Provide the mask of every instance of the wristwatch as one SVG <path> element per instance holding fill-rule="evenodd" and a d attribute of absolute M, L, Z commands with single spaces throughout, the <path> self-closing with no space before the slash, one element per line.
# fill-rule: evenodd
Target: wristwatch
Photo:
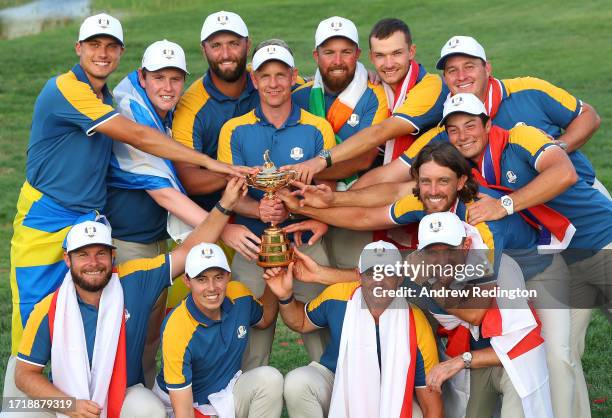
<path fill-rule="evenodd" d="M 514 203 L 511 197 L 507 195 L 502 197 L 501 196 L 500 201 L 503 208 L 504 208 L 508 215 L 512 215 L 514 212 Z"/>
<path fill-rule="evenodd" d="M 471 368 L 472 358 L 472 353 L 470 352 L 464 352 L 461 357 L 464 363 L 464 367 L 465 369 L 469 369 Z"/>
<path fill-rule="evenodd" d="M 322 158 L 324 159 L 326 163 L 326 167 L 328 168 L 332 166 L 332 162 L 330 150 L 324 149 L 319 152 L 318 157 Z"/>

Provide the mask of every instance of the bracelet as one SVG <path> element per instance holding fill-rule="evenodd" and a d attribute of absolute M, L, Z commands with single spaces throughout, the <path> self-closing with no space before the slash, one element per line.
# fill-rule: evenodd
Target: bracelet
<path fill-rule="evenodd" d="M 217 209 L 223 214 L 227 216 L 231 216 L 235 213 L 231 210 L 229 210 L 223 207 L 220 202 L 218 202 L 215 204 L 215 208 Z"/>
<path fill-rule="evenodd" d="M 286 305 L 290 303 L 294 300 L 294 294 L 292 293 L 290 297 L 286 299 L 282 300 L 279 299 L 279 304 L 284 305 Z"/>

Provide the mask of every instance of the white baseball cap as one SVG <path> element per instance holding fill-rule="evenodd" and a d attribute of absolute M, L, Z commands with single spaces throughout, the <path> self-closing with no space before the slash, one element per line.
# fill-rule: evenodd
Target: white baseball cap
<path fill-rule="evenodd" d="M 461 93 L 453 96 L 448 96 L 444 104 L 443 111 L 443 117 L 439 125 L 444 125 L 448 116 L 455 113 L 465 113 L 473 115 L 488 115 L 483 102 L 478 97 L 471 93 Z"/>
<path fill-rule="evenodd" d="M 141 67 L 149 71 L 157 71 L 157 70 L 170 67 L 179 69 L 188 74 L 184 50 L 177 44 L 164 39 L 165 40 L 157 41 L 148 46 L 144 53 Z"/>
<path fill-rule="evenodd" d="M 231 272 L 227 259 L 222 249 L 218 245 L 210 243 L 201 243 L 191 248 L 188 254 L 185 263 L 185 272 L 189 278 L 195 277 L 205 270 L 212 268 L 220 268 L 228 272 Z"/>
<path fill-rule="evenodd" d="M 113 248 L 117 248 L 112 244 L 111 228 L 105 224 L 94 221 L 84 221 L 73 226 L 68 233 L 65 240 L 64 245 L 66 252 L 70 252 L 83 247 L 96 244 L 103 245 Z"/>
<path fill-rule="evenodd" d="M 333 16 L 320 22 L 316 30 L 315 37 L 315 49 L 322 44 L 328 39 L 334 37 L 344 37 L 354 42 L 358 47 L 359 43 L 358 32 L 355 24 L 351 21 L 345 18 L 337 16 Z"/>
<path fill-rule="evenodd" d="M 252 69 L 256 71 L 266 62 L 272 60 L 277 60 L 282 62 L 292 68 L 295 67 L 294 59 L 290 51 L 284 47 L 279 45 L 267 45 L 257 50 L 253 57 L 252 62 Z"/>
<path fill-rule="evenodd" d="M 201 31 L 201 42 L 203 42 L 213 34 L 220 31 L 227 31 L 232 32 L 242 37 L 248 37 L 248 30 L 246 24 L 238 14 L 226 11 L 220 11 L 207 16 L 204 22 Z"/>
<path fill-rule="evenodd" d="M 122 25 L 117 19 L 105 13 L 101 13 L 86 18 L 83 22 L 80 28 L 78 42 L 84 41 L 96 35 L 106 35 L 114 37 L 124 46 Z"/>
<path fill-rule="evenodd" d="M 365 246 L 360 255 L 358 266 L 359 272 L 362 273 L 378 265 L 394 265 L 398 262 L 402 262 L 402 257 L 398 248 L 394 245 L 388 242 L 380 240 L 375 242 L 370 243 Z"/>
<path fill-rule="evenodd" d="M 486 62 L 487 60 L 485 51 L 481 44 L 473 38 L 468 36 L 452 36 L 444 45 L 441 50 L 440 59 L 437 61 L 436 68 L 440 70 L 444 69 L 446 59 L 450 56 L 460 54 L 479 58 Z"/>
<path fill-rule="evenodd" d="M 449 212 L 439 212 L 424 216 L 419 224 L 418 235 L 418 251 L 434 244 L 445 244 L 455 247 L 461 244 L 462 240 L 466 237 L 466 231 L 463 223 L 456 214 Z"/>

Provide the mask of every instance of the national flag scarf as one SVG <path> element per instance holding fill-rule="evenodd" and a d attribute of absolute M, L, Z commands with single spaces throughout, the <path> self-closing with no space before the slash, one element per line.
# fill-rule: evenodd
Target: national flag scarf
<path fill-rule="evenodd" d="M 326 119 L 330 122 L 335 134 L 336 143 L 339 144 L 343 140 L 337 134 L 350 118 L 357 104 L 367 89 L 368 85 L 368 75 L 364 65 L 358 62 L 356 66 L 356 70 L 353 79 L 349 84 L 336 98 L 330 107 L 329 111 L 325 111 L 325 86 L 319 69 L 316 71 L 309 98 L 309 112 Z M 345 184 L 340 188 L 348 189 L 357 180 L 357 176 L 354 175 L 339 182 Z"/>
<path fill-rule="evenodd" d="M 404 102 L 409 91 L 417 84 L 420 66 L 415 60 L 411 60 L 409 66 L 408 72 L 401 84 L 394 91 L 392 87 L 385 83 L 383 85 L 386 94 L 390 117 Z M 403 152 L 409 148 L 416 139 L 416 136 L 410 134 L 387 140 L 385 145 L 384 162 L 385 165 L 401 156 Z"/>
<path fill-rule="evenodd" d="M 559 251 L 567 248 L 575 232 L 575 227 L 565 216 L 544 204 L 540 204 L 518 212 L 529 224 L 537 228 L 540 232 L 540 237 L 537 249 Z M 477 168 L 473 168 L 472 172 L 477 182 L 483 186 L 498 190 L 508 194 L 514 190 L 501 185 L 501 160 L 504 151 L 509 142 L 509 131 L 493 125 L 488 136 L 488 144 L 480 158 Z"/>
<path fill-rule="evenodd" d="M 103 291 L 99 305 L 93 354 L 90 368 L 83 323 L 77 299 L 76 289 L 70 272 L 68 272 L 60 288 L 54 292 L 48 315 L 50 334 L 52 343 L 51 352 L 51 365 L 54 385 L 68 395 L 80 399 L 92 400 L 103 407 L 101 418 L 119 418 L 125 396 L 127 383 L 125 312 L 124 308 L 123 291 L 117 274 L 113 273 L 111 279 Z M 58 413 L 62 417 L 66 416 Z"/>
<path fill-rule="evenodd" d="M 416 349 L 417 339 L 413 312 L 404 298 L 395 298 L 379 318 L 379 327 L 381 358 L 380 367 L 378 362 L 375 322 L 369 310 L 365 306 L 361 287 L 357 287 L 347 304 L 342 329 L 339 353 L 329 413 L 329 418 L 411 418 L 416 367 Z"/>
<path fill-rule="evenodd" d="M 494 119 L 499 109 L 501 102 L 503 98 L 503 85 L 501 81 L 491 76 L 489 76 L 487 90 L 484 104 L 488 114 L 491 120 Z"/>

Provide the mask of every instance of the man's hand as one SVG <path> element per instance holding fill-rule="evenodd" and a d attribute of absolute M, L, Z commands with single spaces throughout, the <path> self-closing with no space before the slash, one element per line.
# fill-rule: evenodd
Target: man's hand
<path fill-rule="evenodd" d="M 328 208 L 332 206 L 333 200 L 334 198 L 332 189 L 326 184 L 308 185 L 298 181 L 293 181 L 291 184 L 299 189 L 291 193 L 295 196 L 300 196 L 304 197 L 299 202 L 300 207 L 308 206 L 318 208 Z"/>
<path fill-rule="evenodd" d="M 285 206 L 282 201 L 278 198 L 271 199 L 263 197 L 259 202 L 259 219 L 263 222 L 269 222 L 273 225 L 279 224 L 283 222 L 287 219 L 289 214 Z"/>
<path fill-rule="evenodd" d="M 382 83 L 382 80 L 378 73 L 376 71 L 368 69 L 367 71 L 368 75 L 368 81 L 373 84 L 378 86 L 379 85 Z"/>
<path fill-rule="evenodd" d="M 280 167 L 279 171 L 295 170 L 297 173 L 297 180 L 301 181 L 302 183 L 309 184 L 311 183 L 314 176 L 322 171 L 327 167 L 326 162 L 323 158 L 319 157 L 315 157 L 305 162 L 293 165 L 288 165 Z"/>
<path fill-rule="evenodd" d="M 248 260 L 256 260 L 259 249 L 259 244 L 261 243 L 261 239 L 251 232 L 248 228 L 243 225 L 228 224 L 224 229 L 221 238 L 224 243 L 235 250 Z"/>
<path fill-rule="evenodd" d="M 75 405 L 75 410 L 69 413 L 65 413 L 70 417 L 79 418 L 96 418 L 101 416 L 102 408 L 98 404 L 90 400 L 76 400 Z"/>
<path fill-rule="evenodd" d="M 288 211 L 294 213 L 299 213 L 301 207 L 299 198 L 294 195 L 286 189 L 282 189 L 277 192 L 277 197 L 281 200 Z"/>
<path fill-rule="evenodd" d="M 322 267 L 310 257 L 299 251 L 295 246 L 293 250 L 295 258 L 293 270 L 293 273 L 296 279 L 302 282 L 309 283 L 319 283 L 323 273 L 322 271 Z"/>
<path fill-rule="evenodd" d="M 228 182 L 222 197 L 220 201 L 221 206 L 228 210 L 233 210 L 236 205 L 242 196 L 246 195 L 248 189 L 244 177 L 232 177 Z"/>
<path fill-rule="evenodd" d="M 287 300 L 293 293 L 293 268 L 294 264 L 292 261 L 286 269 L 280 267 L 276 267 L 264 270 L 263 277 L 271 291 L 276 295 L 279 300 Z"/>
<path fill-rule="evenodd" d="M 257 168 L 242 166 L 231 165 L 217 160 L 209 157 L 208 158 L 203 166 L 204 167 L 211 171 L 223 174 L 239 177 L 243 177 L 249 174 L 253 174 L 253 175 L 257 173 Z"/>
<path fill-rule="evenodd" d="M 328 230 L 328 225 L 324 223 L 311 219 L 296 223 L 292 224 L 282 229 L 286 233 L 294 233 L 293 240 L 296 246 L 300 246 L 303 245 L 302 238 L 302 231 L 309 231 L 314 233 L 308 242 L 308 245 L 314 245 Z"/>
<path fill-rule="evenodd" d="M 442 362 L 434 366 L 426 376 L 426 385 L 428 390 L 441 393 L 441 387 L 444 382 L 455 375 L 465 367 L 462 358 L 458 356 L 444 362 Z"/>
<path fill-rule="evenodd" d="M 479 200 L 472 203 L 468 206 L 468 221 L 471 225 L 475 225 L 481 222 L 490 221 L 501 219 L 507 216 L 507 211 L 501 206 L 501 201 L 485 194 L 479 192 L 478 196 Z"/>

